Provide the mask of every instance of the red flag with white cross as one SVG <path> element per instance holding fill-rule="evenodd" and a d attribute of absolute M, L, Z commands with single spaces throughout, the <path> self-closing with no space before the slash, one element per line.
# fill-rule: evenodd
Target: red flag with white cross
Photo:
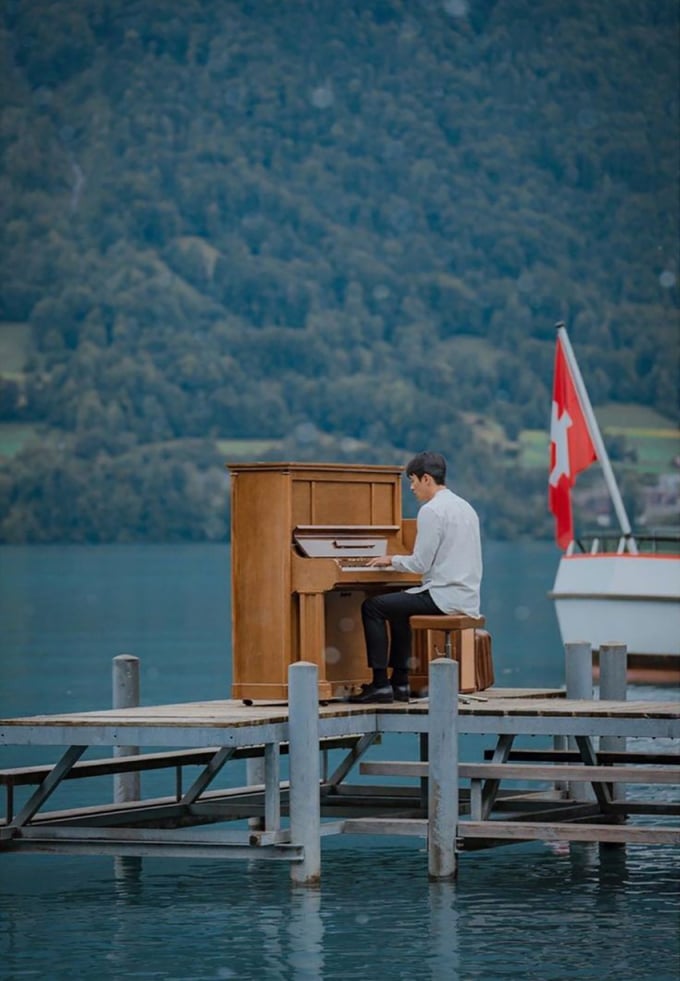
<path fill-rule="evenodd" d="M 549 506 L 555 518 L 555 531 L 557 543 L 561 548 L 566 548 L 573 539 L 573 524 L 571 500 L 571 491 L 577 476 L 598 458 L 564 350 L 561 333 L 558 333 L 555 358 L 550 443 Z"/>

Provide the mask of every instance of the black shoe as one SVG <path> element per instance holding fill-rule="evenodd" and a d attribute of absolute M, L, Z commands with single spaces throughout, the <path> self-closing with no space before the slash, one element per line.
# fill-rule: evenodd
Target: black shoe
<path fill-rule="evenodd" d="M 392 683 L 393 696 L 396 701 L 407 702 L 410 700 L 410 688 L 408 684 L 401 685 Z"/>
<path fill-rule="evenodd" d="M 392 703 L 394 700 L 392 686 L 389 684 L 382 686 L 375 686 L 373 683 L 361 685 L 362 690 L 359 694 L 349 695 L 348 702 L 353 703 Z"/>

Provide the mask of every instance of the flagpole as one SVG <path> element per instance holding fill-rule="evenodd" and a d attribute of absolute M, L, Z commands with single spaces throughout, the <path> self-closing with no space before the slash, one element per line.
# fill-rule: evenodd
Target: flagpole
<path fill-rule="evenodd" d="M 574 384 L 591 436 L 598 460 L 601 465 L 609 493 L 623 534 L 626 540 L 629 551 L 637 555 L 637 546 L 619 489 L 584 382 L 579 369 L 564 323 L 558 321 L 556 328 L 561 339 L 565 357 L 573 378 Z"/>

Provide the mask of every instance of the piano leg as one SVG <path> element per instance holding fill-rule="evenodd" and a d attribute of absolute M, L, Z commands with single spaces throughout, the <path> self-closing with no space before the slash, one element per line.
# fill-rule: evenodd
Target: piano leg
<path fill-rule="evenodd" d="M 326 679 L 325 646 L 325 611 L 324 606 L 325 594 L 321 593 L 299 593 L 299 659 L 316 664 L 318 668 L 319 684 L 319 698 L 324 699 L 332 698 L 332 689 L 330 684 Z"/>

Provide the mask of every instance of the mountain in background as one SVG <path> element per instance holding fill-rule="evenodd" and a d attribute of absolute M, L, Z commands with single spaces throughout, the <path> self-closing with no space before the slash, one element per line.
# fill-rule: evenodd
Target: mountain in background
<path fill-rule="evenodd" d="M 251 0 L 7 0 L 0 24 L 2 272 L 0 311 L 0 541 L 222 540 L 229 532 L 227 459 L 310 459 L 392 464 L 427 446 L 449 457 L 452 486 L 475 503 L 488 538 L 541 537 L 553 534 L 545 499 L 555 320 L 565 319 L 595 408 L 615 414 L 606 435 L 631 513 L 652 522 L 649 495 L 678 472 L 679 15 L 675 0 L 369 0 L 362 2 Z M 636 424 L 641 410 L 654 425 Z"/>

